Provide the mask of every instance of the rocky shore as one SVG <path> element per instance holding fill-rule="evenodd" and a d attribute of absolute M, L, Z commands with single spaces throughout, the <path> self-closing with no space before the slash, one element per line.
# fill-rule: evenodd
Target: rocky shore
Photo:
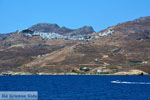
<path fill-rule="evenodd" d="M 68 73 L 44 73 L 44 72 L 33 74 L 34 73 L 24 72 L 15 72 L 11 71 L 3 72 L 0 73 L 0 76 L 6 76 L 21 75 L 149 75 L 149 74 L 143 71 L 135 69 L 127 71 L 115 72 L 117 73 L 104 74 L 100 74 L 88 73 L 84 74 L 70 73 L 72 72 Z"/>

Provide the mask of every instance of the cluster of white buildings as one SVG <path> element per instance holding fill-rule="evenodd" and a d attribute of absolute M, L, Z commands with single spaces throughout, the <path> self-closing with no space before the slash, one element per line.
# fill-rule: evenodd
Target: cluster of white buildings
<path fill-rule="evenodd" d="M 61 35 L 57 33 L 49 33 L 39 32 L 36 32 L 32 33 L 24 33 L 24 35 L 28 37 L 39 36 L 43 38 L 45 40 L 58 39 L 72 40 L 84 40 L 84 36 L 86 35 L 75 35 L 71 36 Z"/>
<path fill-rule="evenodd" d="M 102 37 L 112 35 L 114 32 L 114 30 L 109 30 L 102 33 L 99 33 L 98 36 Z"/>
<path fill-rule="evenodd" d="M 43 38 L 45 40 L 58 39 L 73 40 L 90 40 L 95 39 L 99 37 L 103 37 L 108 36 L 114 33 L 114 30 L 110 30 L 106 31 L 102 33 L 100 33 L 94 36 L 90 36 L 80 35 L 74 35 L 72 36 L 68 35 L 70 36 L 62 35 L 61 35 L 57 33 L 48 33 L 40 32 L 28 33 L 24 33 L 24 35 L 28 37 L 39 36 Z"/>

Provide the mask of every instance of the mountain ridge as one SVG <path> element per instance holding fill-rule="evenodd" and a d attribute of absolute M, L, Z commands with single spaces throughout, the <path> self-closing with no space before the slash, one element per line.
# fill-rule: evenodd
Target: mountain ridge
<path fill-rule="evenodd" d="M 61 27 L 56 24 L 43 23 L 40 23 L 36 24 L 28 28 L 29 30 L 41 32 L 48 33 L 52 33 L 65 34 L 74 35 L 81 34 L 80 30 L 81 32 L 82 30 L 82 34 L 87 34 L 95 32 L 93 28 L 90 26 L 84 26 L 80 28 L 76 29 L 70 29 L 66 27 L 62 26 L 64 27 Z"/>

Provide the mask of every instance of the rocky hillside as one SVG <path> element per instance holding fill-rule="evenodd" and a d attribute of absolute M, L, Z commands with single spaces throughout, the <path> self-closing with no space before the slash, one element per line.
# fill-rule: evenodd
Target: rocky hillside
<path fill-rule="evenodd" d="M 143 17 L 138 19 L 113 26 L 99 32 L 94 32 L 92 27 L 85 27 L 73 30 L 74 29 L 69 29 L 64 27 L 60 27 L 55 24 L 45 24 L 45 23 L 33 25 L 33 26 L 27 29 L 19 31 L 12 33 L 8 36 L 0 40 L 0 72 L 3 74 L 116 74 L 116 75 L 125 73 L 128 74 L 150 74 L 150 44 L 149 46 L 150 40 L 150 17 Z"/>

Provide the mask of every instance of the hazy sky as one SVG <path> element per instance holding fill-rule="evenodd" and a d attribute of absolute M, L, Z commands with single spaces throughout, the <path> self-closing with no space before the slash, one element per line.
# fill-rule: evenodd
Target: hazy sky
<path fill-rule="evenodd" d="M 150 16 L 150 0 L 0 0 L 0 33 L 5 33 L 23 29 L 30 27 L 31 25 L 43 22 L 50 23 L 56 23 L 61 26 L 65 26 L 69 28 L 78 28 L 84 26 L 84 25 L 91 26 L 97 31 L 104 29 L 110 26 L 115 25 L 119 23 L 135 19 L 144 16 Z"/>

